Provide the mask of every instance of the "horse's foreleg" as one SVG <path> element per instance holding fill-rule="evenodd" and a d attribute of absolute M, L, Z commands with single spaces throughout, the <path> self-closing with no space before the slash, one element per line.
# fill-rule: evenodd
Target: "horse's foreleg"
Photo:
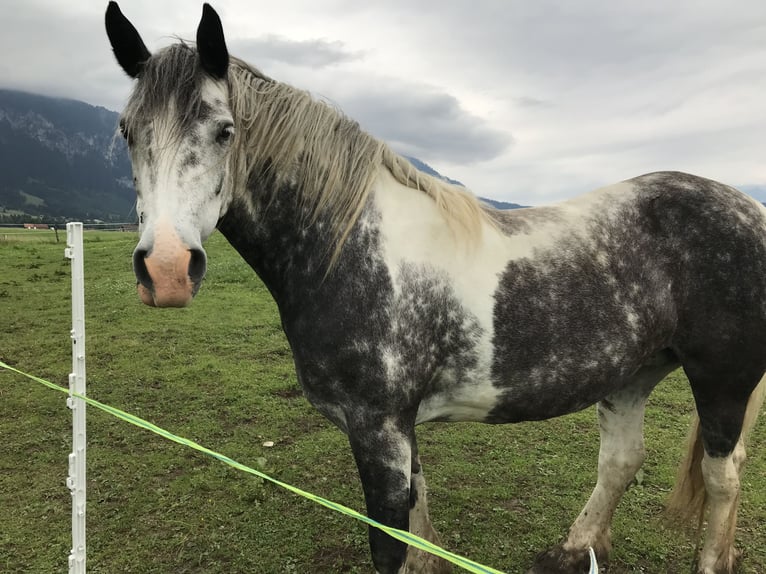
<path fill-rule="evenodd" d="M 567 540 L 564 545 L 565 549 L 586 551 L 589 546 L 594 548 L 599 558 L 606 560 L 611 549 L 611 535 L 610 528 L 613 515 L 622 496 L 644 462 L 645 452 L 643 433 L 644 412 L 646 401 L 645 397 L 631 398 L 611 397 L 598 404 L 597 409 L 600 427 L 601 443 L 599 457 L 597 484 L 589 500 L 571 528 Z"/>
<path fill-rule="evenodd" d="M 563 573 L 587 573 L 589 564 L 588 547 L 593 547 L 600 564 L 606 563 L 611 547 L 611 535 L 610 528 L 612 517 L 620 499 L 644 461 L 643 422 L 646 397 L 642 395 L 637 396 L 625 393 L 611 396 L 599 403 L 597 408 L 600 427 L 601 442 L 600 446 L 597 483 L 591 496 L 572 526 L 564 543 L 538 555 L 530 574 Z"/>
<path fill-rule="evenodd" d="M 365 413 L 348 422 L 348 435 L 363 487 L 368 516 L 385 525 L 407 531 L 409 523 L 410 478 L 412 453 L 410 437 L 414 435 L 414 427 L 408 428 L 395 419 Z M 373 563 L 379 574 L 398 574 L 403 571 L 407 552 L 407 545 L 392 538 L 377 528 L 369 527 L 369 539 Z"/>
<path fill-rule="evenodd" d="M 428 511 L 426 484 L 419 458 L 416 456 L 413 460 L 411 477 L 410 494 L 409 529 L 411 533 L 437 545 L 441 546 L 441 542 L 438 534 L 434 529 L 431 523 Z M 449 574 L 452 570 L 452 565 L 448 562 L 431 554 L 409 547 L 407 555 L 406 566 L 404 572 L 408 574 L 412 573 Z"/>

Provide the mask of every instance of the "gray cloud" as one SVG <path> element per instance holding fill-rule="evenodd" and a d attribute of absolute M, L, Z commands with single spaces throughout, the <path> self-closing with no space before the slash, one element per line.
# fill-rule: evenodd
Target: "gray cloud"
<path fill-rule="evenodd" d="M 235 40 L 231 42 L 232 52 L 237 54 L 244 59 L 251 59 L 255 62 L 266 60 L 285 63 L 295 66 L 315 68 L 321 68 L 362 58 L 361 52 L 355 52 L 347 50 L 343 42 L 323 39 L 301 40 L 294 40 L 280 36 L 269 35 L 257 39 Z"/>
<path fill-rule="evenodd" d="M 530 108 L 543 107 L 551 105 L 550 101 L 540 99 L 529 96 L 518 96 L 512 98 L 512 101 L 518 106 L 522 108 Z"/>
<path fill-rule="evenodd" d="M 5 54 L 0 60 L 0 86 L 67 98 L 77 99 L 119 111 L 124 103 L 132 82 L 119 67 L 113 55 L 104 27 L 105 2 L 85 7 L 76 3 L 49 3 L 42 0 L 15 3 L 14 9 L 5 9 L 0 20 L 0 53 Z M 151 50 L 154 50 L 152 39 L 156 34 L 153 28 L 144 24 L 153 19 L 140 17 L 133 19 Z"/>
<path fill-rule="evenodd" d="M 460 102 L 452 95 L 424 87 L 409 86 L 389 81 L 378 81 L 357 86 L 354 92 L 341 96 L 340 104 L 345 113 L 359 121 L 362 127 L 374 135 L 389 142 L 397 151 L 425 159 L 438 158 L 452 163 L 469 164 L 493 159 L 506 150 L 512 143 L 512 138 L 506 133 L 493 128 L 480 118 L 474 116 L 461 107 Z"/>

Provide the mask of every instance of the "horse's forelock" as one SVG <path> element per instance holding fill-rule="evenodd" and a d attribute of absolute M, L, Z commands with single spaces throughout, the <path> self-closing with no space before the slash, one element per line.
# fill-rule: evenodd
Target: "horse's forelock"
<path fill-rule="evenodd" d="M 173 132 L 177 135 L 184 133 L 194 120 L 198 118 L 203 105 L 201 86 L 204 74 L 199 65 L 196 50 L 184 42 L 179 42 L 157 52 L 145 64 L 126 106 L 123 116 L 127 129 L 145 124 L 167 114 L 171 103 L 173 107 L 173 117 L 168 119 L 172 122 Z"/>

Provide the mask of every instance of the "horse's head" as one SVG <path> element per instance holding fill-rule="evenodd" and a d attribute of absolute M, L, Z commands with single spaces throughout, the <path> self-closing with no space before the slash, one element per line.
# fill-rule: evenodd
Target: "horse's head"
<path fill-rule="evenodd" d="M 106 29 L 117 61 L 129 76 L 137 80 L 120 122 L 120 130 L 128 142 L 137 196 L 140 238 L 132 258 L 139 294 L 144 303 L 155 306 L 186 306 L 198 290 L 206 270 L 206 257 L 201 244 L 213 231 L 228 202 L 227 159 L 234 135 L 234 124 L 228 101 L 227 73 L 229 58 L 219 17 L 209 5 L 205 3 L 197 34 L 197 50 L 181 42 L 152 55 L 133 26 L 124 16 L 115 2 L 110 2 L 106 12 Z"/>

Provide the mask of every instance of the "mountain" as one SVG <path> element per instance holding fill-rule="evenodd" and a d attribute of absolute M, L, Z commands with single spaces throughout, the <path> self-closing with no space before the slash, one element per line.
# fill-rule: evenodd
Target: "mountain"
<path fill-rule="evenodd" d="M 418 170 L 429 175 L 436 177 L 454 185 L 465 187 L 465 185 L 461 182 L 442 175 L 434 169 L 431 166 L 420 160 L 411 156 L 403 156 Z"/>
<path fill-rule="evenodd" d="M 488 204 L 496 209 L 504 210 L 524 208 L 525 207 L 529 207 L 523 205 L 514 203 L 494 200 L 487 198 L 479 197 L 480 200 Z"/>
<path fill-rule="evenodd" d="M 23 92 L 0 89 L 0 222 L 20 222 L 29 220 L 29 216 L 39 216 L 46 220 L 57 218 L 114 221 L 133 221 L 135 200 L 130 163 L 123 138 L 115 137 L 119 113 L 74 100 L 55 98 Z M 460 182 L 441 175 L 427 164 L 413 157 L 407 157 L 417 169 L 453 184 L 463 186 Z M 516 204 L 480 199 L 501 209 L 520 207 Z"/>
<path fill-rule="evenodd" d="M 404 156 L 418 170 L 443 180 L 454 185 L 465 187 L 463 183 L 461 182 L 442 175 L 426 163 L 411 156 Z M 526 207 L 519 204 L 508 202 L 498 201 L 483 197 L 479 197 L 479 199 L 497 209 L 505 210 Z"/>
<path fill-rule="evenodd" d="M 0 90 L 0 207 L 0 216 L 15 211 L 44 216 L 125 221 L 135 217 L 131 213 L 135 201 L 130 165 L 122 138 L 114 137 L 119 114 L 101 107 L 95 107 L 79 101 L 53 98 L 16 91 Z"/>

